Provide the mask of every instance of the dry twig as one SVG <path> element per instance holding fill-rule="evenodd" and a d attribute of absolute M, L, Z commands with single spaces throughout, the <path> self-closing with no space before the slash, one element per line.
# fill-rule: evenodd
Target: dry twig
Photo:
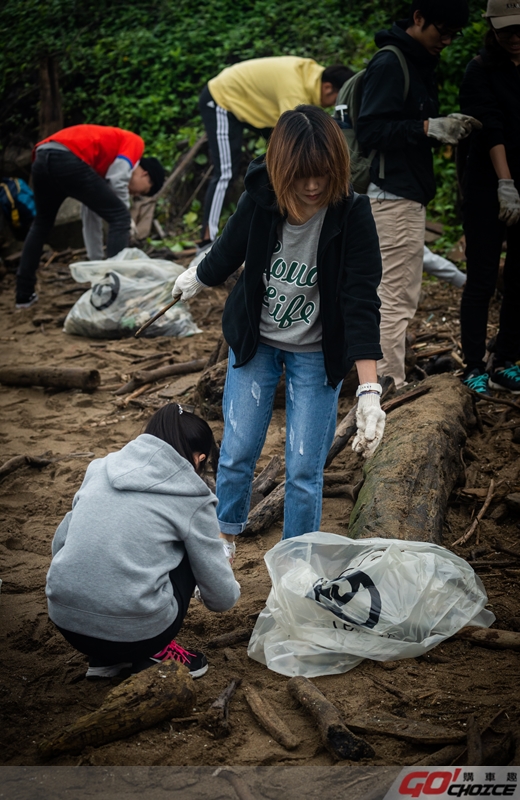
<path fill-rule="evenodd" d="M 486 499 L 480 511 L 470 527 L 464 535 L 454 542 L 452 546 L 461 545 L 466 543 L 476 531 L 479 523 L 486 512 L 492 500 L 494 495 L 495 483 L 493 479 L 491 479 Z"/>

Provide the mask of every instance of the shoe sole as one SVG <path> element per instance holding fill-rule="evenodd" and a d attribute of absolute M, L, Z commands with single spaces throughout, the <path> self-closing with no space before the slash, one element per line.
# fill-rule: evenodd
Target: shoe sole
<path fill-rule="evenodd" d="M 505 391 L 510 393 L 516 395 L 520 394 L 520 389 L 515 390 L 501 385 L 492 381 L 490 377 L 488 383 L 489 387 L 499 391 Z"/>
<path fill-rule="evenodd" d="M 90 679 L 109 678 L 118 676 L 123 669 L 128 669 L 132 667 L 132 665 L 129 661 L 111 666 L 89 667 L 86 673 L 85 677 Z"/>

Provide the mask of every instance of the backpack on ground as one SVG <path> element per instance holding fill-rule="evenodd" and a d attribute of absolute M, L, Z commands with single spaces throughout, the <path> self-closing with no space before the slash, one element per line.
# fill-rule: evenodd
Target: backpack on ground
<path fill-rule="evenodd" d="M 23 239 L 27 233 L 36 214 L 36 209 L 33 192 L 28 185 L 23 179 L 15 178 L 2 178 L 0 182 L 0 206 L 16 237 Z"/>
<path fill-rule="evenodd" d="M 366 72 L 366 68 L 357 73 L 344 83 L 338 94 L 336 107 L 334 116 L 342 129 L 349 148 L 351 163 L 351 181 L 356 192 L 361 193 L 366 193 L 370 180 L 370 167 L 377 150 L 373 149 L 368 156 L 365 156 L 357 138 L 356 129 L 362 97 L 364 77 Z M 404 90 L 403 101 L 406 100 L 409 91 L 410 79 L 408 66 L 405 58 L 401 50 L 395 46 L 389 45 L 382 48 L 377 52 L 390 51 L 397 56 L 404 75 Z M 379 178 L 383 179 L 385 175 L 384 153 L 380 152 L 380 159 Z"/>

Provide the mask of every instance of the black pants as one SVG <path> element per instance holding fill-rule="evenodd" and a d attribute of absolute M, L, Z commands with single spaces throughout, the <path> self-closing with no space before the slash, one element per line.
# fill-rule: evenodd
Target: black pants
<path fill-rule="evenodd" d="M 208 145 L 213 166 L 213 170 L 205 198 L 203 220 L 203 233 L 209 227 L 210 238 L 214 240 L 217 235 L 220 216 L 226 193 L 230 183 L 236 178 L 240 171 L 244 123 L 240 122 L 232 113 L 219 107 L 213 99 L 207 85 L 201 93 L 199 100 L 199 108 L 208 138 Z"/>
<path fill-rule="evenodd" d="M 121 199 L 117 197 L 106 180 L 97 174 L 92 167 L 70 152 L 58 150 L 38 150 L 32 169 L 33 188 L 37 212 L 25 242 L 21 260 L 17 275 L 17 301 L 28 299 L 34 290 L 36 279 L 36 273 L 44 244 L 54 224 L 57 213 L 63 201 L 68 197 L 74 197 L 109 223 L 107 246 L 107 257 L 113 256 L 128 246 L 131 220 L 129 211 Z"/>
<path fill-rule="evenodd" d="M 65 639 L 77 650 L 96 662 L 95 666 L 107 666 L 124 662 L 134 663 L 149 658 L 163 649 L 178 634 L 188 610 L 190 600 L 196 584 L 187 555 L 185 555 L 178 567 L 169 573 L 178 607 L 178 613 L 176 619 L 160 634 L 149 639 L 133 642 L 124 642 L 104 640 L 69 631 L 56 626 Z"/>
<path fill-rule="evenodd" d="M 500 313 L 499 330 L 495 347 L 496 362 L 515 361 L 520 357 L 520 223 L 509 227 L 498 219 L 499 207 L 497 194 L 498 180 L 489 160 L 489 164 L 469 164 L 465 177 L 463 215 L 466 240 L 467 278 L 461 301 L 461 340 L 468 371 L 476 367 L 483 369 L 486 343 L 489 303 L 495 291 L 503 240 L 507 240 L 507 253 L 504 270 L 504 290 Z M 516 187 L 520 191 L 520 170 L 512 171 Z"/>

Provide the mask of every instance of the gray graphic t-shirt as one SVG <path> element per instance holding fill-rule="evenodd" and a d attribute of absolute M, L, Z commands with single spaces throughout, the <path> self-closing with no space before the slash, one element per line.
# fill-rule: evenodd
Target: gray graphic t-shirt
<path fill-rule="evenodd" d="M 266 271 L 263 277 L 266 289 L 263 301 L 260 323 L 260 342 L 289 351 L 321 351 L 322 327 L 320 313 L 320 302 L 317 278 L 317 250 L 323 222 L 327 210 L 325 206 L 303 225 L 292 225 L 285 221 L 279 231 L 279 237 L 273 253 L 269 278 Z"/>

